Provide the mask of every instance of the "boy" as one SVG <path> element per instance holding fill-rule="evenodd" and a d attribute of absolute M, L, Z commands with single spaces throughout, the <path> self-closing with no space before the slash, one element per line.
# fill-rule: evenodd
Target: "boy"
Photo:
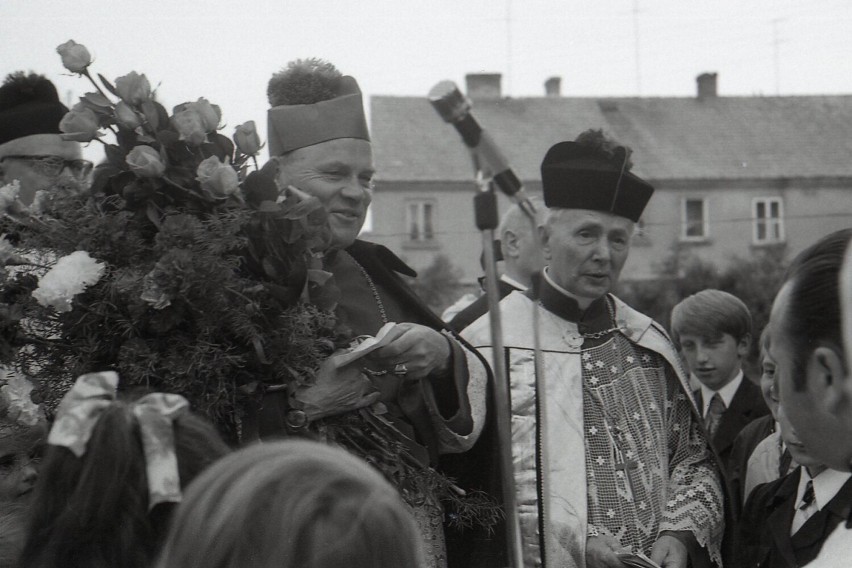
<path fill-rule="evenodd" d="M 694 393 L 712 445 L 726 470 L 735 438 L 744 427 L 753 420 L 769 413 L 759 387 L 742 374 L 742 360 L 748 353 L 751 340 L 751 315 L 744 303 L 733 295 L 719 290 L 709 289 L 697 293 L 687 298 L 674 307 L 671 318 L 673 340 L 681 351 L 691 374 L 702 384 Z"/>

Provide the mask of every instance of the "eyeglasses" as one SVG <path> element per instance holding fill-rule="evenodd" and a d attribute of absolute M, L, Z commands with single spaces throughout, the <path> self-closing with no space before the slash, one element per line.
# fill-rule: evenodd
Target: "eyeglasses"
<path fill-rule="evenodd" d="M 75 179 L 84 179 L 92 170 L 94 164 L 90 161 L 81 159 L 67 160 L 59 156 L 51 155 L 8 155 L 0 158 L 0 162 L 10 159 L 19 160 L 28 162 L 35 173 L 52 178 L 58 177 L 65 168 L 67 168 Z"/>

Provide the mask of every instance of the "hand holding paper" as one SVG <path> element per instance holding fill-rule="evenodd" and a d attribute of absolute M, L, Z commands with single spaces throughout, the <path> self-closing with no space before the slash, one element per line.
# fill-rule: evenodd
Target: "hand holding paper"
<path fill-rule="evenodd" d="M 371 352 L 368 358 L 371 363 L 400 377 L 409 380 L 422 379 L 433 373 L 437 374 L 445 372 L 449 368 L 451 349 L 447 338 L 439 332 L 422 325 L 405 322 L 396 324 L 388 334 L 390 341 Z M 403 368 L 405 372 L 398 372 Z"/>

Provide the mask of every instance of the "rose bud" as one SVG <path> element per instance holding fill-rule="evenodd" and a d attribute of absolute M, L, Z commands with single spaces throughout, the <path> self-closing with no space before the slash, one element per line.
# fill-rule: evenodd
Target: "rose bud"
<path fill-rule="evenodd" d="M 197 178 L 203 190 L 210 196 L 217 199 L 223 199 L 235 193 L 239 188 L 239 181 L 237 173 L 231 165 L 222 163 L 216 156 L 211 156 L 200 163 L 197 169 Z"/>
<path fill-rule="evenodd" d="M 82 142 L 89 142 L 103 134 L 99 132 L 99 126 L 97 117 L 93 111 L 82 104 L 78 102 L 62 119 L 59 125 L 64 140 L 68 140 Z"/>
<path fill-rule="evenodd" d="M 260 150 L 261 144 L 259 136 L 256 130 L 255 121 L 248 121 L 236 127 L 233 138 L 238 149 L 243 153 L 250 156 L 254 155 Z"/>
<path fill-rule="evenodd" d="M 151 88 L 149 82 L 144 74 L 139 74 L 133 71 L 126 75 L 115 79 L 115 89 L 122 100 L 126 103 L 132 105 L 138 105 L 151 97 Z"/>
<path fill-rule="evenodd" d="M 201 119 L 206 132 L 213 132 L 218 128 L 221 117 L 221 111 L 217 105 L 213 105 L 206 99 L 202 97 L 198 99 L 198 101 L 189 105 L 192 108 L 197 111 Z"/>
<path fill-rule="evenodd" d="M 63 66 L 68 70 L 74 73 L 82 74 L 92 62 L 91 55 L 85 46 L 77 43 L 72 40 L 71 39 L 55 48 L 61 57 Z"/>
<path fill-rule="evenodd" d="M 206 139 L 206 131 L 200 114 L 192 106 L 188 106 L 183 110 L 177 111 L 171 119 L 172 124 L 179 133 L 181 139 L 191 146 L 200 146 Z"/>
<path fill-rule="evenodd" d="M 131 170 L 138 176 L 151 178 L 162 177 L 165 171 L 166 167 L 161 158 L 159 152 L 150 146 L 144 145 L 137 145 L 126 155 L 126 161 Z"/>
<path fill-rule="evenodd" d="M 128 129 L 133 130 L 141 125 L 141 119 L 131 107 L 123 101 L 119 101 L 115 107 L 115 118 L 120 125 Z"/>

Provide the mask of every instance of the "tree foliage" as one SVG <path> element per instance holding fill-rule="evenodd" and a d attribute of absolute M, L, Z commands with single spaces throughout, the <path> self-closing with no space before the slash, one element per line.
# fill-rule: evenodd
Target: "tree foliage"
<path fill-rule="evenodd" d="M 734 257 L 724 266 L 720 267 L 703 259 L 691 251 L 675 246 L 660 268 L 661 277 L 657 280 L 629 282 L 622 285 L 619 294 L 628 304 L 669 328 L 671 309 L 683 299 L 701 290 L 715 288 L 735 295 L 745 303 L 752 315 L 754 338 L 748 364 L 754 366 L 760 350 L 757 339 L 768 322 L 773 300 L 783 281 L 783 276 L 788 264 L 785 247 L 768 247 L 752 250 L 748 257 Z"/>
<path fill-rule="evenodd" d="M 434 258 L 431 264 L 419 272 L 418 277 L 409 281 L 410 286 L 425 303 L 434 311 L 439 314 L 456 299 L 461 288 L 461 278 L 462 272 L 460 268 L 454 265 L 446 255 L 438 254 Z"/>

